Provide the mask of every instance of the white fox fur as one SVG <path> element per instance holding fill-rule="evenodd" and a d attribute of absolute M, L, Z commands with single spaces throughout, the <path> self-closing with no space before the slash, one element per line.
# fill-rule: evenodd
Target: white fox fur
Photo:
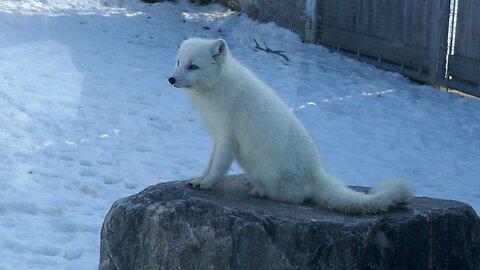
<path fill-rule="evenodd" d="M 408 202 L 411 197 L 410 183 L 403 181 L 385 181 L 378 184 L 367 194 L 355 191 L 347 187 L 341 182 L 329 176 L 322 167 L 318 150 L 313 140 L 300 122 L 293 113 L 280 99 L 273 90 L 237 61 L 229 52 L 226 42 L 221 39 L 216 40 L 192 38 L 182 42 L 177 55 L 177 65 L 169 81 L 174 87 L 185 88 L 199 111 L 208 129 L 214 140 L 214 144 L 208 165 L 201 177 L 190 180 L 189 184 L 199 189 L 208 189 L 224 177 L 235 158 L 247 175 L 251 188 L 250 194 L 261 197 L 265 196 L 278 201 L 298 203 L 311 198 L 320 205 L 336 211 L 353 214 L 366 213 L 381 213 L 394 206 Z"/>

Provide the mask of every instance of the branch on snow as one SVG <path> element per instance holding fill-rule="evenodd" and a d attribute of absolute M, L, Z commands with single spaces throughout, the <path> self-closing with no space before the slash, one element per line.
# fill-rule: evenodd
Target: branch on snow
<path fill-rule="evenodd" d="M 287 61 L 289 61 L 289 58 L 284 54 L 284 51 L 278 51 L 272 50 L 268 47 L 266 43 L 264 41 L 263 43 L 265 47 L 266 48 L 262 48 L 259 44 L 256 39 L 253 39 L 254 43 L 255 41 L 256 46 L 255 48 L 259 50 L 278 55 L 282 57 Z"/>

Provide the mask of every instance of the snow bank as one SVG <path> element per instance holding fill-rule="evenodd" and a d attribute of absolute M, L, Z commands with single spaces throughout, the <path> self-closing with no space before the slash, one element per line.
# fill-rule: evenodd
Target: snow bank
<path fill-rule="evenodd" d="M 11 0 L 0 2 L 0 259 L 0 269 L 96 269 L 99 255 L 99 235 L 103 219 L 114 200 L 139 192 L 149 185 L 174 179 L 184 179 L 201 173 L 207 161 L 211 142 L 197 115 L 183 91 L 170 87 L 166 81 L 173 67 L 178 44 L 185 38 L 193 36 L 225 38 L 238 59 L 271 85 L 295 112 L 318 143 L 325 166 L 335 176 L 351 185 L 371 185 L 383 178 L 406 178 L 414 183 L 416 195 L 462 200 L 480 210 L 480 156 L 480 102 L 411 83 L 400 75 L 383 71 L 327 51 L 319 46 L 303 44 L 296 35 L 273 24 L 260 24 L 243 15 L 231 12 L 220 6 L 195 7 L 185 2 L 148 5 L 140 2 L 115 0 Z M 267 43 L 270 48 L 284 50 L 291 61 L 286 63 L 281 57 L 254 50 L 253 38 Z M 232 173 L 240 173 L 238 166 L 233 167 Z"/>

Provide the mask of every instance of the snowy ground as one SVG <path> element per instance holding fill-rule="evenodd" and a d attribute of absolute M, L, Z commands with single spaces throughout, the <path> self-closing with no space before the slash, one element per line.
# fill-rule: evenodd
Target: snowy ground
<path fill-rule="evenodd" d="M 177 46 L 183 39 L 193 36 L 225 38 L 238 59 L 271 85 L 300 118 L 317 142 L 326 168 L 335 176 L 352 185 L 370 185 L 383 178 L 405 178 L 413 182 L 416 195 L 462 200 L 480 211 L 480 100 L 466 98 L 411 83 L 400 75 L 379 70 L 328 51 L 319 46 L 302 44 L 296 35 L 273 24 L 260 24 L 243 15 L 230 12 L 219 6 L 197 7 L 182 2 L 178 5 L 167 3 L 150 5 L 128 0 L 5 0 L 0 2 L 0 269 L 96 269 L 99 256 L 99 234 L 104 216 L 116 199 L 136 193 L 155 183 L 198 175 L 206 164 L 211 142 L 197 115 L 183 91 L 170 87 L 166 80 L 173 68 Z M 254 50 L 253 38 L 267 43 L 271 48 L 284 50 L 291 61 L 286 63 L 281 57 Z M 236 166 L 232 173 L 241 172 Z"/>

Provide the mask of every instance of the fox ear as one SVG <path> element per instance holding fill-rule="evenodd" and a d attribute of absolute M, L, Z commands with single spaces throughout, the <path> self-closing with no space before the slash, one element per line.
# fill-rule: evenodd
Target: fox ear
<path fill-rule="evenodd" d="M 222 59 L 226 53 L 227 49 L 227 45 L 224 39 L 218 39 L 214 41 L 211 47 L 211 51 L 212 55 L 213 58 L 218 61 Z"/>

